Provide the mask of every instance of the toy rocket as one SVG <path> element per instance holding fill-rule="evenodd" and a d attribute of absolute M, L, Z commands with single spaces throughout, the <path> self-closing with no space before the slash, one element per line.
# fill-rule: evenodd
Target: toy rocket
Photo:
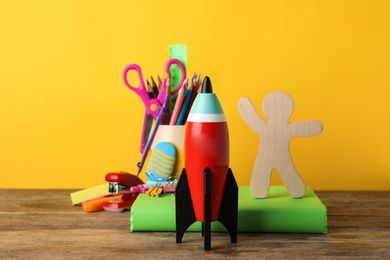
<path fill-rule="evenodd" d="M 198 95 L 188 116 L 185 137 L 185 167 L 189 184 L 191 195 L 197 221 L 204 222 L 204 169 L 208 167 L 212 173 L 212 210 L 211 221 L 217 220 L 229 165 L 229 139 L 228 128 L 225 116 L 217 96 L 213 93 L 202 93 Z M 205 91 L 212 92 L 210 80 L 207 76 L 204 81 Z"/>
<path fill-rule="evenodd" d="M 205 77 L 202 88 L 202 92 L 197 95 L 190 112 L 188 116 L 185 137 L 185 168 L 182 173 L 176 189 L 176 230 L 177 242 L 180 243 L 185 231 L 193 222 L 198 221 L 203 222 L 202 229 L 205 233 L 205 249 L 210 250 L 210 222 L 219 221 L 227 228 L 230 234 L 232 242 L 236 242 L 237 232 L 237 218 L 238 188 L 231 170 L 229 168 L 229 138 L 227 122 L 221 105 L 217 97 L 212 91 L 211 83 L 209 78 Z"/>

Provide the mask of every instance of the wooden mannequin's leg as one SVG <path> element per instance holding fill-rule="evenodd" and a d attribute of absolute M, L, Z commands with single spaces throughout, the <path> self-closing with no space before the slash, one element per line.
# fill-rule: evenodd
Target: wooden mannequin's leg
<path fill-rule="evenodd" d="M 250 190 L 252 195 L 257 198 L 265 198 L 268 196 L 270 185 L 271 180 L 272 168 L 268 162 L 262 159 L 266 158 L 261 154 L 262 152 L 263 151 L 259 150 L 255 163 L 252 174 L 250 184 Z"/>
<path fill-rule="evenodd" d="M 306 192 L 306 186 L 304 182 L 299 174 L 296 170 L 292 161 L 291 159 L 291 163 L 286 164 L 278 170 L 281 177 L 286 188 L 292 197 L 296 198 L 300 198 L 304 196 Z"/>

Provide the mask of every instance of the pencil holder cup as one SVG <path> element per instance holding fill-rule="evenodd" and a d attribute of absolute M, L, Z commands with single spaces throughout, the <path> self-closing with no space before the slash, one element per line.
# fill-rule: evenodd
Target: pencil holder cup
<path fill-rule="evenodd" d="M 175 146 L 176 150 L 176 161 L 174 169 L 171 176 L 174 177 L 179 178 L 182 170 L 184 167 L 184 143 L 185 129 L 185 125 L 160 125 L 157 131 L 153 141 L 146 161 L 145 162 L 145 166 L 141 174 L 143 177 L 146 176 L 146 171 L 150 156 L 151 152 L 158 143 L 163 142 L 167 142 L 171 143 Z"/>

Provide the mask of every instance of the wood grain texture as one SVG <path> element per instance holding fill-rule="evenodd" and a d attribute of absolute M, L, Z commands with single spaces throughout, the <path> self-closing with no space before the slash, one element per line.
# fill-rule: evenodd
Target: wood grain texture
<path fill-rule="evenodd" d="M 329 259 L 390 259 L 390 192 L 359 191 L 320 191 L 316 193 L 328 209 L 328 234 L 247 233 L 238 233 L 237 243 L 232 244 L 228 233 L 212 233 L 212 251 L 204 251 L 202 238 L 199 232 L 186 232 L 182 244 L 175 244 L 175 232 L 129 232 L 129 211 L 122 213 L 97 212 L 93 213 L 84 213 L 80 207 L 72 205 L 69 194 L 73 190 L 0 190 L 0 259 L 84 259 L 88 258 L 99 259 L 126 257 L 133 259 L 150 258 L 169 259 L 236 259 Z"/>
<path fill-rule="evenodd" d="M 259 135 L 261 142 L 252 173 L 250 184 L 250 190 L 252 195 L 258 198 L 265 198 L 268 196 L 271 179 L 271 174 L 273 169 L 277 169 L 289 193 L 295 198 L 300 198 L 304 196 L 306 192 L 306 187 L 304 182 L 297 171 L 293 163 L 290 153 L 289 145 L 291 137 L 306 137 L 318 135 L 322 132 L 322 123 L 319 121 L 302 121 L 289 123 L 288 121 L 293 112 L 294 106 L 293 99 L 288 94 L 281 92 L 272 92 L 265 97 L 262 106 L 264 114 L 269 122 L 266 122 L 259 116 L 249 98 L 244 97 L 239 100 L 238 107 L 241 116 L 248 125 Z"/>

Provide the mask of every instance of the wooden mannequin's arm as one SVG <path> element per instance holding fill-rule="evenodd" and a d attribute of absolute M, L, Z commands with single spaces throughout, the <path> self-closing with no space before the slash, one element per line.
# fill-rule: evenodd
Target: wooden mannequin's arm
<path fill-rule="evenodd" d="M 304 121 L 289 123 L 288 126 L 288 131 L 290 135 L 290 137 L 306 137 L 319 135 L 323 130 L 323 126 L 321 122 L 316 120 L 311 120 L 309 121 Z"/>
<path fill-rule="evenodd" d="M 266 122 L 259 116 L 250 100 L 246 97 L 243 97 L 239 100 L 238 105 L 238 109 L 241 116 L 248 126 L 250 126 L 255 132 L 259 134 L 260 129 L 266 126 Z"/>

